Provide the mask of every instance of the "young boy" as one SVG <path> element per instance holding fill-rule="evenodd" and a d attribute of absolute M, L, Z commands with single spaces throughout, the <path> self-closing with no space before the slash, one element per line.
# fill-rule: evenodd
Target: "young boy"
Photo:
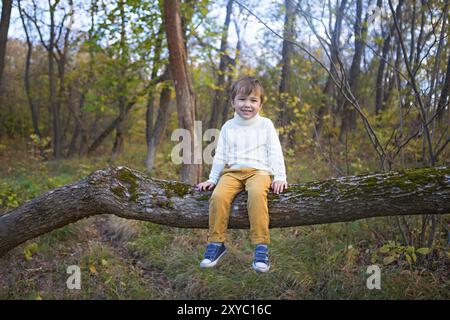
<path fill-rule="evenodd" d="M 221 129 L 210 175 L 208 180 L 197 185 L 198 190 L 211 190 L 215 188 L 210 199 L 209 210 L 209 223 L 208 244 L 204 257 L 199 266 L 203 268 L 215 266 L 220 259 L 226 252 L 225 241 L 231 204 L 235 196 L 244 189 L 248 192 L 248 203 L 247 207 L 250 221 L 250 236 L 252 244 L 256 245 L 252 266 L 256 271 L 265 272 L 270 269 L 268 250 L 267 246 L 270 242 L 269 231 L 269 215 L 267 201 L 267 196 L 270 186 L 277 195 L 287 187 L 284 159 L 279 139 L 271 120 L 259 115 L 264 99 L 264 89 L 258 80 L 252 77 L 243 77 L 232 86 L 231 94 L 232 106 L 235 111 L 234 118 L 227 121 Z M 273 182 L 270 175 L 274 176 Z"/>

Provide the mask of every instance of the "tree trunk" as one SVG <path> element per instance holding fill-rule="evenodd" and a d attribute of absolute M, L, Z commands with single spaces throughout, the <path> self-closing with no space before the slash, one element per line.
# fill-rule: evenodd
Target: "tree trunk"
<path fill-rule="evenodd" d="M 282 49 L 281 72 L 281 77 L 279 85 L 279 92 L 280 110 L 278 127 L 283 128 L 289 125 L 289 120 L 292 120 L 292 114 L 288 103 L 290 94 L 292 94 L 291 85 L 291 63 L 293 52 L 293 46 L 292 41 L 295 41 L 295 13 L 296 9 L 294 5 L 290 0 L 285 0 L 285 14 Z M 289 131 L 280 136 L 280 142 L 285 146 L 287 141 L 286 138 L 290 133 Z"/>
<path fill-rule="evenodd" d="M 82 109 L 85 101 L 85 94 L 81 92 L 79 100 L 75 105 L 76 106 L 74 109 L 73 94 L 73 90 L 70 86 L 69 91 L 69 97 L 68 106 L 69 110 L 73 115 L 75 119 L 76 123 L 75 131 L 68 151 L 68 157 L 73 156 L 76 152 L 78 148 L 79 152 L 79 155 L 85 155 L 88 145 L 88 130 L 86 127 L 83 117 L 83 113 Z M 80 134 L 81 136 L 81 141 L 77 149 L 77 141 Z"/>
<path fill-rule="evenodd" d="M 140 172 L 123 167 L 118 167 L 95 171 L 89 176 L 75 183 L 54 189 L 0 216 L 0 256 L 25 241 L 81 219 L 100 214 L 112 214 L 124 218 L 148 221 L 159 224 L 183 228 L 208 228 L 208 210 L 211 191 L 205 192 L 198 191 L 191 185 L 172 181 L 152 179 Z M 409 169 L 397 172 L 379 173 L 344 177 L 317 182 L 310 182 L 292 185 L 282 194 L 269 193 L 268 198 L 270 217 L 270 227 L 287 227 L 349 221 L 372 217 L 429 214 L 450 214 L 450 167 Z M 234 199 L 228 228 L 243 229 L 250 227 L 246 207 L 246 196 L 244 191 Z"/>
<path fill-rule="evenodd" d="M 124 146 L 124 122 L 120 122 L 116 127 L 116 133 L 111 154 L 110 161 L 115 161 L 119 155 L 123 152 Z"/>
<path fill-rule="evenodd" d="M 79 135 L 80 135 L 80 129 L 79 122 L 76 121 L 74 130 L 72 134 L 72 138 L 71 138 L 67 153 L 67 157 L 69 158 L 73 156 L 76 152 L 77 148 L 76 148 Z"/>
<path fill-rule="evenodd" d="M 380 60 L 380 63 L 378 67 L 375 91 L 376 89 L 375 100 L 375 111 L 377 115 L 384 109 L 383 101 L 384 93 L 384 86 L 383 82 L 384 78 L 384 72 L 386 65 L 386 61 L 387 57 L 390 47 L 390 43 L 395 30 L 395 25 L 393 22 L 389 30 L 385 40 L 384 39 L 382 53 Z M 399 2 L 396 8 L 396 12 L 397 18 L 401 16 L 403 0 L 399 0 Z"/>
<path fill-rule="evenodd" d="M 6 100 L 4 96 L 4 92 L 2 83 L 5 60 L 8 35 L 9 26 L 12 7 L 12 0 L 2 0 L 2 8 L 0 24 L 0 108 L 6 108 L 5 105 Z M 6 124 L 5 117 L 0 112 L 0 141 L 3 135 L 5 124 Z"/>
<path fill-rule="evenodd" d="M 118 100 L 119 114 L 125 119 L 127 114 L 125 113 L 125 109 L 127 92 L 126 73 L 128 57 L 128 51 L 126 41 L 126 30 L 125 5 L 124 0 L 120 0 L 118 3 L 120 14 L 120 39 L 118 75 L 117 92 L 118 90 Z M 115 161 L 119 154 L 123 153 L 124 145 L 125 121 L 121 121 L 116 127 L 116 134 L 112 150 L 111 157 L 110 161 Z"/>
<path fill-rule="evenodd" d="M 450 54 L 449 52 L 446 70 L 446 74 L 439 101 L 437 107 L 436 113 L 438 114 L 438 119 L 440 120 L 444 119 L 444 110 L 447 106 L 448 109 L 448 99 L 450 91 Z"/>
<path fill-rule="evenodd" d="M 147 100 L 146 121 L 146 142 L 147 148 L 146 163 L 147 171 L 150 175 L 153 169 L 154 160 L 156 152 L 156 145 L 155 132 L 156 126 L 161 126 L 165 127 L 167 119 L 164 117 L 164 124 L 159 124 L 158 121 L 154 124 L 154 110 L 155 90 L 150 90 Z M 164 25 L 161 24 L 158 32 L 157 39 L 154 48 L 154 53 L 151 77 L 152 79 L 156 77 L 160 68 L 161 60 L 162 41 L 164 34 Z M 166 103 L 163 99 L 163 92 L 164 94 L 164 99 L 167 94 L 167 89 L 164 85 L 160 95 L 160 106 L 158 110 L 158 117 L 163 116 L 167 113 L 167 108 L 161 104 Z M 169 66 L 165 66 L 164 74 L 163 77 L 165 80 L 170 78 Z M 168 105 L 170 101 L 170 95 L 167 104 Z"/>
<path fill-rule="evenodd" d="M 188 152 L 188 155 L 183 156 L 184 159 L 188 159 L 187 164 L 184 160 L 181 169 L 181 181 L 186 182 L 195 183 L 199 182 L 200 176 L 200 167 L 198 159 L 195 159 L 196 154 L 202 154 L 194 151 L 201 146 L 201 137 L 197 137 L 194 129 L 195 111 L 195 99 L 187 63 L 187 54 L 184 41 L 180 12 L 180 8 L 178 0 L 164 0 L 164 20 L 168 44 L 171 73 L 176 93 L 178 120 L 180 128 L 186 129 L 190 137 L 190 147 L 188 150 L 184 149 L 183 152 Z"/>
<path fill-rule="evenodd" d="M 340 47 L 339 49 L 339 43 L 341 35 L 342 23 L 345 11 L 347 0 L 342 0 L 340 4 L 336 3 L 337 8 L 336 17 L 335 23 L 331 33 L 330 54 L 330 71 L 334 78 L 338 78 L 338 70 L 335 65 L 338 63 Z M 321 138 L 320 137 L 323 125 L 323 119 L 325 115 L 333 109 L 332 104 L 334 93 L 335 88 L 331 76 L 329 76 L 324 87 L 323 92 L 324 98 L 317 112 L 315 124 L 315 129 L 312 135 L 317 139 Z M 331 18 L 330 21 L 331 24 Z"/>
<path fill-rule="evenodd" d="M 231 109 L 232 111 L 231 105 L 229 100 L 231 95 L 231 90 L 232 84 L 234 80 L 233 70 L 235 70 L 238 63 L 241 50 L 242 43 L 240 37 L 239 32 L 237 32 L 237 41 L 235 51 L 235 55 L 233 59 L 227 56 L 228 62 L 226 63 L 228 67 L 229 72 L 227 77 L 226 84 L 223 86 L 226 88 L 224 98 L 221 102 L 221 106 L 222 114 L 218 127 L 222 127 L 224 123 L 228 120 L 228 114 Z"/>
<path fill-rule="evenodd" d="M 124 113 L 120 113 L 119 116 L 114 119 L 102 132 L 94 141 L 90 146 L 88 149 L 87 154 L 89 156 L 93 155 L 93 154 L 97 148 L 101 145 L 105 138 L 109 136 L 113 130 L 114 130 L 123 122 L 125 118 L 125 114 L 128 113 L 134 104 L 128 103 Z"/>
<path fill-rule="evenodd" d="M 148 151 L 146 160 L 147 172 L 150 174 L 153 170 L 156 153 L 156 149 L 160 144 L 162 140 L 167 124 L 169 116 L 169 109 L 171 98 L 172 90 L 170 86 L 164 85 L 160 93 L 159 106 L 156 120 L 152 130 L 150 138 L 147 143 L 148 143 Z M 164 75 L 168 78 L 169 77 L 168 72 Z"/>
<path fill-rule="evenodd" d="M 19 0 L 18 3 L 19 12 L 23 27 L 25 32 L 27 45 L 27 54 L 25 66 L 24 83 L 28 102 L 31 112 L 31 116 L 34 133 L 41 139 L 41 134 L 39 128 L 39 119 L 38 110 L 33 100 L 31 95 L 30 80 L 30 69 L 32 53 L 33 49 L 33 45 L 29 36 L 28 29 L 26 25 L 25 20 L 24 14 L 21 7 L 21 1 Z"/>
<path fill-rule="evenodd" d="M 2 92 L 2 82 L 4 66 L 4 61 L 6 53 L 7 36 L 9 28 L 11 12 L 12 8 L 12 0 L 2 0 L 2 10 L 0 24 L 0 97 Z"/>
<path fill-rule="evenodd" d="M 126 116 L 130 111 L 136 103 L 140 96 L 152 89 L 150 88 L 162 81 L 162 77 L 158 77 L 154 79 L 151 79 L 145 88 L 144 88 L 129 100 L 126 105 L 123 113 L 120 113 L 101 133 L 88 148 L 87 155 L 91 156 L 95 151 L 102 143 L 106 137 L 108 137 L 111 132 L 116 129 L 118 125 L 119 125 L 124 121 Z M 93 125 L 94 129 L 90 131 L 95 131 L 95 128 L 98 122 L 99 114 L 97 114 Z M 94 134 L 90 134 L 91 136 Z"/>
<path fill-rule="evenodd" d="M 222 32 L 221 44 L 219 53 L 220 57 L 219 67 L 218 74 L 215 86 L 216 86 L 212 103 L 211 110 L 212 111 L 208 129 L 218 128 L 219 124 L 219 119 L 223 112 L 223 107 L 227 107 L 222 103 L 225 98 L 224 92 L 226 92 L 225 83 L 225 74 L 227 69 L 227 65 L 230 60 L 227 53 L 227 45 L 228 33 L 230 21 L 232 10 L 233 0 L 228 0 L 226 11 L 226 16 Z"/>
<path fill-rule="evenodd" d="M 360 74 L 360 66 L 365 47 L 367 24 L 367 15 L 363 24 L 362 17 L 362 0 L 356 0 L 356 17 L 354 25 L 354 41 L 355 49 L 349 73 L 348 80 L 351 91 L 356 97 L 359 83 L 358 78 Z M 343 142 L 347 132 L 356 128 L 356 112 L 346 99 L 342 97 L 343 104 L 341 112 L 341 124 L 339 136 L 339 141 Z"/>
<path fill-rule="evenodd" d="M 55 35 L 55 11 L 59 1 L 57 1 L 52 5 L 50 5 L 50 36 L 48 48 L 48 65 L 49 87 L 49 109 L 51 110 L 53 131 L 52 146 L 53 144 L 53 154 L 55 159 L 60 159 L 62 155 L 61 135 L 60 110 L 56 95 L 56 81 L 54 73 L 54 61 Z"/>

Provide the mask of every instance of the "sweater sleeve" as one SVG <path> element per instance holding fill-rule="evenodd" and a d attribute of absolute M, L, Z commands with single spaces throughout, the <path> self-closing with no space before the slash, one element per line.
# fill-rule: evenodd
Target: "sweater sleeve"
<path fill-rule="evenodd" d="M 277 133 L 272 121 L 269 120 L 268 127 L 269 125 L 268 142 L 268 157 L 271 169 L 274 175 L 274 181 L 282 181 L 286 182 L 287 180 L 286 172 L 283 154 L 280 141 Z"/>
<path fill-rule="evenodd" d="M 226 136 L 226 129 L 224 124 L 221 130 L 219 136 L 218 141 L 215 152 L 215 155 L 213 159 L 213 163 L 209 177 L 208 181 L 212 182 L 216 185 L 218 181 L 221 173 L 225 166 L 227 161 L 226 152 L 227 145 Z"/>

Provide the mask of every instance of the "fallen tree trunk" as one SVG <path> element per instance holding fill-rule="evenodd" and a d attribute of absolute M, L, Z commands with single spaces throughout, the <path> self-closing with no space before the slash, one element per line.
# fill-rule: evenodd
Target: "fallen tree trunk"
<path fill-rule="evenodd" d="M 100 214 L 112 214 L 124 218 L 150 221 L 154 223 L 183 228 L 208 228 L 208 201 L 211 191 L 205 192 L 196 191 L 195 187 L 183 183 L 149 178 L 142 173 L 125 167 L 117 167 L 96 171 L 82 180 L 50 191 L 0 216 L 0 256 L 27 240 L 81 219 Z M 410 169 L 397 172 L 381 173 L 344 177 L 322 181 L 291 185 L 285 192 L 279 195 L 269 192 L 270 227 L 286 227 L 349 221 L 372 217 L 385 216 L 450 213 L 450 167 Z M 229 224 L 230 228 L 241 229 L 249 227 L 245 194 L 241 193 L 234 200 Z"/>

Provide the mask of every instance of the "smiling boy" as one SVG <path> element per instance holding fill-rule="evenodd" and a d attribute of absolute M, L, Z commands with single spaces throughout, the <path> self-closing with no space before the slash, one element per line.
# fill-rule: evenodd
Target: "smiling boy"
<path fill-rule="evenodd" d="M 214 190 L 210 199 L 208 244 L 204 257 L 199 266 L 203 268 L 215 266 L 226 251 L 225 242 L 231 205 L 234 198 L 238 193 L 245 189 L 248 194 L 247 206 L 250 223 L 250 238 L 255 247 L 252 269 L 261 272 L 267 272 L 270 268 L 268 248 L 270 242 L 269 229 L 269 215 L 267 201 L 267 196 L 270 186 L 277 195 L 287 188 L 286 174 L 283 155 L 280 142 L 274 126 L 271 120 L 259 115 L 264 101 L 264 90 L 259 81 L 253 77 L 245 77 L 240 79 L 232 86 L 231 95 L 232 106 L 235 111 L 234 118 L 229 120 L 223 125 L 220 133 L 211 171 L 208 180 L 197 185 L 198 190 Z"/>

